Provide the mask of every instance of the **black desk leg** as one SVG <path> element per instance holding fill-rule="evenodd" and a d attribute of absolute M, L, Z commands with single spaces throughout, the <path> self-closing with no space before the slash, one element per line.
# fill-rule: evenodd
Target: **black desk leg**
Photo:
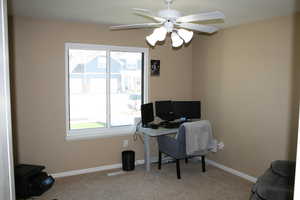
<path fill-rule="evenodd" d="M 202 164 L 202 171 L 205 172 L 206 171 L 205 164 L 205 156 L 201 156 Z"/>
<path fill-rule="evenodd" d="M 180 170 L 180 160 L 178 159 L 176 159 L 176 164 L 177 174 L 177 178 L 180 179 L 181 179 Z"/>
<path fill-rule="evenodd" d="M 163 154 L 159 151 L 158 165 L 158 169 L 161 169 L 162 155 Z"/>

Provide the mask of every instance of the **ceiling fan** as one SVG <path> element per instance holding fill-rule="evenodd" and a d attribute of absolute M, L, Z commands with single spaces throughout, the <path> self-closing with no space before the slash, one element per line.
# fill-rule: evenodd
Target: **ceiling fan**
<path fill-rule="evenodd" d="M 167 9 L 160 10 L 156 15 L 151 11 L 147 9 L 137 8 L 133 8 L 135 14 L 152 19 L 157 22 L 151 23 L 134 24 L 126 25 L 112 26 L 109 28 L 113 30 L 124 29 L 151 28 L 155 28 L 152 34 L 146 37 L 147 42 L 153 47 L 159 41 L 164 41 L 168 33 L 171 33 L 172 45 L 174 47 L 180 47 L 184 43 L 189 43 L 193 36 L 193 31 L 211 34 L 219 30 L 217 27 L 213 26 L 191 23 L 192 22 L 203 22 L 213 20 L 222 20 L 226 18 L 223 13 L 219 11 L 209 12 L 190 15 L 184 16 L 178 11 L 170 8 L 173 0 L 164 0 L 167 5 Z"/>

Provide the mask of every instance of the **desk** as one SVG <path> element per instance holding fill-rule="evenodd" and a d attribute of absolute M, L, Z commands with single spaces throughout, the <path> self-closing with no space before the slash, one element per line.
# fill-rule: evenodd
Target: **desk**
<path fill-rule="evenodd" d="M 139 127 L 138 130 L 140 132 L 143 134 L 144 144 L 144 156 L 145 166 L 147 171 L 150 171 L 151 158 L 150 157 L 150 138 L 152 137 L 156 137 L 164 135 L 172 134 L 177 133 L 178 129 L 179 128 L 169 129 L 163 128 L 153 129 L 149 128 Z"/>

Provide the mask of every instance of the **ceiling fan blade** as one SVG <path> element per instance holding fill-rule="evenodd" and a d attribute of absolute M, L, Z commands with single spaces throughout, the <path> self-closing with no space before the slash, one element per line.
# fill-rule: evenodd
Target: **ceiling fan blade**
<path fill-rule="evenodd" d="M 156 20 L 154 21 L 162 22 L 166 21 L 166 19 L 156 16 L 155 15 L 152 11 L 148 9 L 138 8 L 132 8 L 135 12 L 135 14 L 145 17 L 146 17 Z"/>
<path fill-rule="evenodd" d="M 204 25 L 189 23 L 182 23 L 180 24 L 175 24 L 179 27 L 180 27 L 191 30 L 197 31 L 199 32 L 210 33 L 210 34 L 218 31 L 219 29 L 216 27 L 212 26 Z"/>
<path fill-rule="evenodd" d="M 135 11 L 140 12 L 145 12 L 153 14 L 153 12 L 151 10 L 142 8 L 131 8 Z"/>
<path fill-rule="evenodd" d="M 164 22 L 167 21 L 163 18 L 155 16 L 150 14 L 138 12 L 135 12 L 135 14 L 140 15 L 140 16 L 150 18 L 156 21 L 160 22 Z"/>
<path fill-rule="evenodd" d="M 125 25 L 111 26 L 110 28 L 111 30 L 126 29 L 131 29 L 146 28 L 157 27 L 163 24 L 161 23 L 144 23 L 142 24 L 135 24 Z"/>
<path fill-rule="evenodd" d="M 215 11 L 213 12 L 201 13 L 199 14 L 189 15 L 177 18 L 176 22 L 184 23 L 187 22 L 205 21 L 210 20 L 214 20 L 225 19 L 225 15 L 221 12 L 219 11 Z"/>

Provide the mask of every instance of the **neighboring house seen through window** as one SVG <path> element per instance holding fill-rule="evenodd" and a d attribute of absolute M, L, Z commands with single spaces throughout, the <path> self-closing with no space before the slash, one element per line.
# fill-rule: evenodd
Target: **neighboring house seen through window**
<path fill-rule="evenodd" d="M 146 74 L 145 60 L 148 56 L 148 50 L 144 48 L 120 47 L 113 46 L 91 45 L 66 43 L 66 76 L 67 94 L 67 135 L 71 137 L 84 137 L 89 134 L 95 136 L 99 134 L 103 135 L 112 134 L 128 133 L 132 131 L 132 127 L 135 118 L 140 117 L 140 105 L 147 100 L 147 78 Z"/>

